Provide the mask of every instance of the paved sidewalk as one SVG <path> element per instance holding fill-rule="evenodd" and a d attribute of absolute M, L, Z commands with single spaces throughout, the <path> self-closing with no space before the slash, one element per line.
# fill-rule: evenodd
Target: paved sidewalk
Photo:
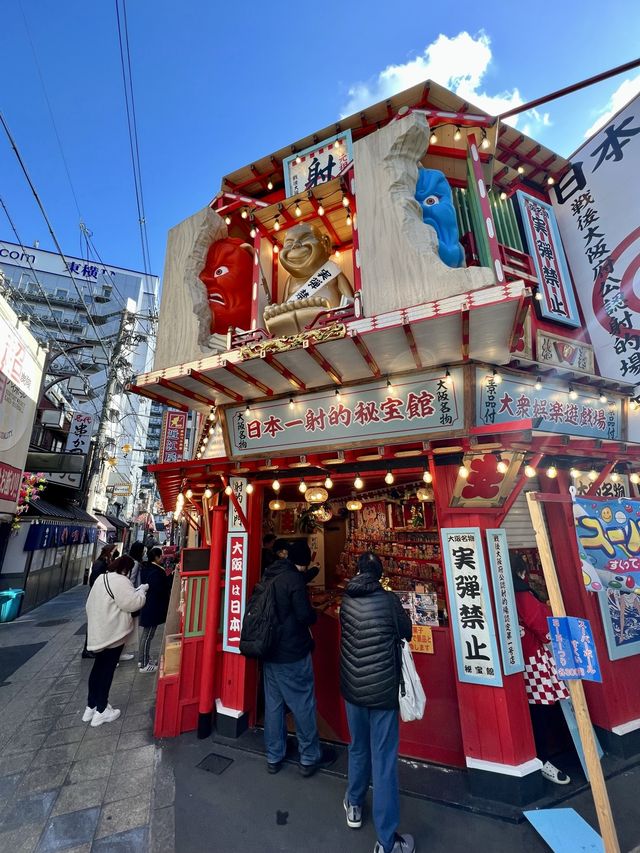
<path fill-rule="evenodd" d="M 16 853 L 63 851 L 70 853 L 148 853 L 174 853 L 174 775 L 163 754 L 161 743 L 153 740 L 152 728 L 155 676 L 139 674 L 135 660 L 119 664 L 109 700 L 123 712 L 120 720 L 94 729 L 80 720 L 86 704 L 87 677 L 93 661 L 81 659 L 86 619 L 84 609 L 88 588 L 80 586 L 63 594 L 12 623 L 0 625 L 0 850 Z"/>

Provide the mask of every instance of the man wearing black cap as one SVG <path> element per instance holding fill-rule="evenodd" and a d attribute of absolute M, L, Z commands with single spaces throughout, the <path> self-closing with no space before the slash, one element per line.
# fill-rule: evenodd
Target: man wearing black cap
<path fill-rule="evenodd" d="M 265 571 L 264 581 L 273 580 L 279 629 L 277 642 L 264 660 L 263 668 L 265 700 L 264 730 L 268 772 L 276 773 L 281 769 L 286 751 L 286 706 L 294 715 L 300 758 L 300 774 L 306 777 L 313 775 L 319 767 L 329 765 L 336 755 L 321 751 L 317 727 L 313 669 L 311 655 L 314 645 L 310 630 L 317 617 L 308 598 L 303 570 L 309 565 L 312 556 L 306 540 L 289 541 L 280 539 L 274 543 L 273 550 L 277 558 Z"/>

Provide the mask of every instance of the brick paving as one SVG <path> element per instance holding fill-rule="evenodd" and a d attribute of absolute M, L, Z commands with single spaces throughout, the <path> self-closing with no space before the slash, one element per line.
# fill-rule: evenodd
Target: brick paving
<path fill-rule="evenodd" d="M 81 721 L 86 702 L 87 677 L 93 661 L 80 658 L 84 639 L 81 630 L 86 621 L 84 609 L 88 588 L 80 586 L 63 594 L 12 623 L 0 624 L 0 652 L 5 670 L 12 660 L 23 663 L 0 684 L 0 849 L 21 853 L 64 851 L 68 853 L 174 853 L 174 772 L 163 753 L 162 742 L 155 741 L 151 733 L 156 677 L 138 672 L 135 660 L 121 663 L 115 675 L 109 702 L 123 712 L 116 722 L 93 728 Z"/>

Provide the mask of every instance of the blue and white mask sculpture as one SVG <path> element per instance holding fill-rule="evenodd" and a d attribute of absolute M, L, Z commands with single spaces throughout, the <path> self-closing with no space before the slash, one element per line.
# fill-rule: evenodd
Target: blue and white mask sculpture
<path fill-rule="evenodd" d="M 464 266 L 464 252 L 459 240 L 459 233 L 458 226 L 451 189 L 445 176 L 441 171 L 423 168 L 419 168 L 415 197 L 422 209 L 423 222 L 431 226 L 435 229 L 439 242 L 439 257 L 448 267 L 457 268 Z"/>

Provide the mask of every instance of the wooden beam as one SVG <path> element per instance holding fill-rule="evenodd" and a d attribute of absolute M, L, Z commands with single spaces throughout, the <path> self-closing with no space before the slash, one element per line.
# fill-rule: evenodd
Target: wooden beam
<path fill-rule="evenodd" d="M 381 376 L 381 371 L 361 336 L 356 333 L 351 336 L 354 345 L 364 360 L 373 376 L 377 378 Z"/>
<path fill-rule="evenodd" d="M 410 324 L 403 324 L 403 330 L 417 369 L 422 370 L 423 366 L 415 338 Z"/>
<path fill-rule="evenodd" d="M 211 398 L 190 390 L 191 389 L 184 388 L 175 382 L 161 377 L 158 382 L 162 386 L 176 393 L 200 403 L 210 406 L 216 403 Z"/>
<path fill-rule="evenodd" d="M 183 411 L 189 411 L 189 407 L 179 402 L 140 386 L 129 384 L 128 390 L 136 394 Z"/>
<path fill-rule="evenodd" d="M 271 388 L 261 381 L 254 377 L 253 377 L 241 368 L 234 364 L 226 361 L 223 368 L 236 377 L 249 384 L 254 386 L 264 394 L 268 396 L 273 396 L 274 392 L 272 388 Z"/>
<path fill-rule="evenodd" d="M 313 342 L 309 341 L 304 343 L 303 347 L 309 355 L 324 371 L 336 385 L 342 385 L 342 376 L 338 371 L 317 349 Z"/>
<path fill-rule="evenodd" d="M 289 381 L 291 385 L 299 391 L 306 391 L 306 384 L 291 371 L 279 362 L 272 353 L 265 353 L 264 358 L 267 364 L 282 376 Z"/>
<path fill-rule="evenodd" d="M 228 397 L 237 402 L 241 402 L 245 399 L 238 393 L 218 382 L 209 378 L 209 377 L 197 370 L 189 368 L 188 375 L 196 381 L 213 389 L 219 393 Z"/>

